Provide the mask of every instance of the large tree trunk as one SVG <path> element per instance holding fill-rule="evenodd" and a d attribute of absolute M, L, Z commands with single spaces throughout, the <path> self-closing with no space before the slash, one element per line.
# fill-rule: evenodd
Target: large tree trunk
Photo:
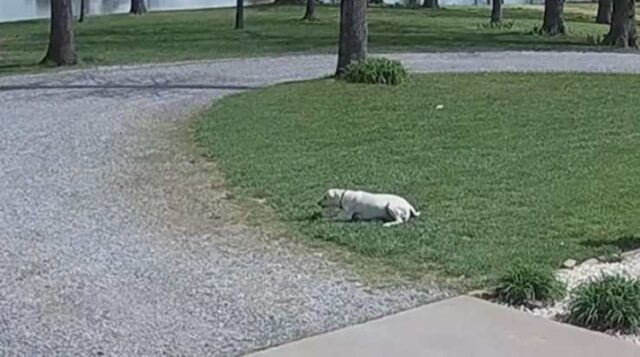
<path fill-rule="evenodd" d="M 424 0 L 423 5 L 424 8 L 430 8 L 435 9 L 439 8 L 439 5 L 438 0 Z"/>
<path fill-rule="evenodd" d="M 84 22 L 85 18 L 86 8 L 86 1 L 88 0 L 80 0 L 80 6 L 79 17 L 78 21 L 80 22 Z"/>
<path fill-rule="evenodd" d="M 540 30 L 541 33 L 553 36 L 566 33 L 566 28 L 564 22 L 563 16 L 564 0 L 545 0 L 544 17 L 542 28 Z"/>
<path fill-rule="evenodd" d="M 130 13 L 136 15 L 141 15 L 147 12 L 146 6 L 145 5 L 144 0 L 131 0 L 131 6 Z"/>
<path fill-rule="evenodd" d="M 303 20 L 313 21 L 316 20 L 315 12 L 315 8 L 316 4 L 315 5 L 315 0 L 306 0 L 306 10 L 304 16 L 303 15 Z"/>
<path fill-rule="evenodd" d="M 243 29 L 244 27 L 244 4 L 243 0 L 237 0 L 236 3 L 236 8 L 235 25 L 235 29 Z"/>
<path fill-rule="evenodd" d="M 604 44 L 619 47 L 625 48 L 629 47 L 634 48 L 638 47 L 636 32 L 635 13 L 635 0 L 614 0 L 613 5 L 613 9 L 609 33 L 605 37 Z"/>
<path fill-rule="evenodd" d="M 50 38 L 47 52 L 41 63 L 46 64 L 51 64 L 60 66 L 76 64 L 77 60 L 74 45 L 74 36 L 72 28 L 72 17 L 71 0 L 51 0 L 51 19 Z"/>
<path fill-rule="evenodd" d="M 492 10 L 491 15 L 491 21 L 489 21 L 493 24 L 501 23 L 502 21 L 502 0 L 493 0 Z"/>
<path fill-rule="evenodd" d="M 612 15 L 613 4 L 613 0 L 599 0 L 597 14 L 596 19 L 596 23 L 605 24 L 610 24 Z"/>
<path fill-rule="evenodd" d="M 344 75 L 347 66 L 353 62 L 357 62 L 365 59 L 367 55 L 367 51 L 368 33 L 366 16 L 367 0 L 342 0 L 340 6 L 340 24 L 339 47 L 338 62 L 336 75 L 340 77 Z"/>

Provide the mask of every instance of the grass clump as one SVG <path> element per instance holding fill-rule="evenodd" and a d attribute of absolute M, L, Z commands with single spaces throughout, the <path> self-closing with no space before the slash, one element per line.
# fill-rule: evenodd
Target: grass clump
<path fill-rule="evenodd" d="M 554 299 L 559 298 L 564 294 L 565 286 L 559 281 L 555 277 L 553 273 L 550 269 L 528 264 L 516 264 L 505 272 L 499 279 L 496 289 L 496 295 L 499 301 L 516 306 L 537 303 L 541 303 L 545 304 L 552 303 Z"/>
<path fill-rule="evenodd" d="M 597 281 L 584 284 L 574 291 L 569 308 L 568 322 L 574 325 L 600 331 L 613 330 L 627 332 L 637 332 L 640 327 L 640 281 L 618 276 L 607 276 Z"/>
<path fill-rule="evenodd" d="M 403 82 L 407 77 L 407 71 L 399 61 L 387 59 L 388 58 L 370 58 L 363 61 L 351 64 L 347 67 L 344 79 L 348 82 L 353 83 L 380 84 L 397 85 Z"/>
<path fill-rule="evenodd" d="M 479 25 L 479 28 L 486 29 L 508 30 L 512 29 L 514 25 L 514 21 L 503 21 L 499 22 L 493 22 L 483 23 Z"/>

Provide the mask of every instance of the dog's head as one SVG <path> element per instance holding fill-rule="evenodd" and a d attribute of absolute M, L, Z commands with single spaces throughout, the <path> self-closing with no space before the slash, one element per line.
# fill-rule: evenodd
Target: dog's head
<path fill-rule="evenodd" d="M 346 190 L 340 189 L 330 189 L 326 191 L 323 197 L 317 204 L 323 207 L 341 207 L 341 200 Z"/>

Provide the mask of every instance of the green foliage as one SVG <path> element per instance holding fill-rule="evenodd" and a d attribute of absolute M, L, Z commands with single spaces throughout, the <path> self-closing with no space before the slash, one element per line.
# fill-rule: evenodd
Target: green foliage
<path fill-rule="evenodd" d="M 640 281 L 618 276 L 607 276 L 597 281 L 587 283 L 574 290 L 569 308 L 568 322 L 575 325 L 601 331 L 612 330 L 635 333 L 640 327 Z"/>
<path fill-rule="evenodd" d="M 317 15 L 323 21 L 313 22 L 298 21 L 305 9 L 299 6 L 261 6 L 246 8 L 245 31 L 235 31 L 229 19 L 234 17 L 234 8 L 185 11 L 161 11 L 149 13 L 142 17 L 134 17 L 125 15 L 93 16 L 85 23 L 73 25 L 80 64 L 102 65 L 159 62 L 234 57 L 253 57 L 292 53 L 335 53 L 338 34 L 339 13 L 334 6 L 317 6 Z M 510 32 L 473 28 L 476 24 L 486 21 L 487 13 L 482 7 L 461 7 L 431 11 L 420 9 L 396 9 L 377 5 L 366 12 L 370 32 L 369 51 L 378 53 L 391 51 L 416 52 L 463 49 L 467 51 L 477 49 L 586 49 L 586 35 L 603 33 L 602 27 L 590 21 L 575 21 L 569 5 L 565 6 L 566 19 L 576 30 L 573 34 L 559 38 L 526 36 L 524 32 L 540 21 L 541 10 L 505 8 L 504 17 L 517 20 Z M 0 24 L 0 74 L 36 70 L 46 48 L 49 37 L 48 19 Z"/>
<path fill-rule="evenodd" d="M 555 277 L 551 269 L 541 267 L 533 265 L 520 263 L 513 266 L 506 271 L 499 279 L 495 292 L 499 301 L 515 306 L 528 304 L 533 302 L 552 303 L 554 299 L 561 298 L 565 291 L 565 286 L 559 281 Z"/>
<path fill-rule="evenodd" d="M 264 197 L 277 215 L 296 235 L 313 243 L 329 241 L 355 254 L 380 259 L 382 264 L 417 275 L 434 272 L 477 287 L 496 280 L 515 260 L 554 268 L 568 257 L 578 260 L 615 252 L 627 246 L 628 232 L 640 232 L 640 192 L 637 188 L 640 125 L 636 122 L 640 104 L 637 98 L 638 75 L 558 74 L 414 74 L 399 86 L 352 85 L 343 81 L 321 80 L 277 86 L 224 98 L 207 113 L 199 134 L 225 174 L 227 182 L 242 191 L 237 194 Z M 407 197 L 424 214 L 409 224 L 385 231 L 378 224 L 337 222 L 329 219 L 310 219 L 319 209 L 315 203 L 328 187 L 344 187 L 396 193 Z"/>
<path fill-rule="evenodd" d="M 403 66 L 399 61 L 382 58 L 368 58 L 363 61 L 351 64 L 347 68 L 344 78 L 347 82 L 354 83 L 379 84 L 397 85 L 403 82 L 408 76 L 407 72 Z"/>
<path fill-rule="evenodd" d="M 598 46 L 603 44 L 603 36 L 599 34 L 595 35 L 596 34 L 588 34 L 586 40 L 588 44 L 594 46 Z"/>

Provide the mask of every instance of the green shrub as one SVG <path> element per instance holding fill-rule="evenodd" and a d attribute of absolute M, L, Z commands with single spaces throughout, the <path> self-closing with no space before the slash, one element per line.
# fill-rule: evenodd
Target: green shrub
<path fill-rule="evenodd" d="M 536 303 L 548 304 L 553 302 L 554 299 L 562 297 L 565 291 L 565 286 L 559 281 L 555 277 L 551 270 L 532 265 L 516 264 L 508 270 L 500 277 L 495 291 L 497 299 L 502 302 L 512 305 L 526 305 Z"/>
<path fill-rule="evenodd" d="M 636 332 L 640 327 L 640 281 L 617 276 L 607 276 L 597 281 L 584 284 L 574 290 L 569 306 L 568 322 L 575 325 L 601 331 L 610 330 L 629 332 Z"/>
<path fill-rule="evenodd" d="M 360 62 L 351 64 L 347 67 L 344 79 L 348 82 L 355 83 L 382 84 L 395 85 L 399 84 L 405 80 L 407 76 L 407 72 L 399 61 L 391 60 L 384 58 L 370 58 Z"/>

